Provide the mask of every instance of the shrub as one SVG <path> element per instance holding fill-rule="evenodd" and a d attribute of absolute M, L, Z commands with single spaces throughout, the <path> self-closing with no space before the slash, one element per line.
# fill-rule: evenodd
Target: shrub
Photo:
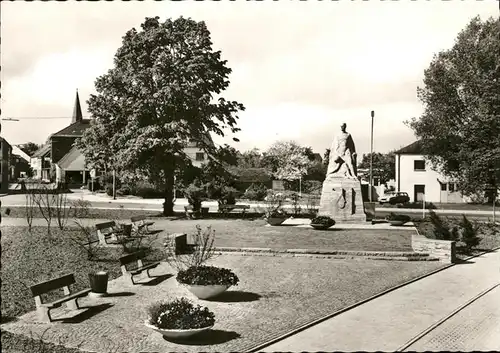
<path fill-rule="evenodd" d="M 475 225 L 470 222 L 465 215 L 462 215 L 462 219 L 460 223 L 461 231 L 461 242 L 465 243 L 466 249 L 469 252 L 480 243 L 481 239 L 477 236 L 478 228 L 477 224 Z"/>
<path fill-rule="evenodd" d="M 336 222 L 330 217 L 328 216 L 317 216 L 311 220 L 311 224 L 317 224 L 326 226 L 330 227 L 334 225 L 335 225 Z"/>
<path fill-rule="evenodd" d="M 406 223 L 407 222 L 411 221 L 411 216 L 399 214 L 391 213 L 386 217 L 386 220 L 391 221 L 401 221 Z"/>
<path fill-rule="evenodd" d="M 265 215 L 267 218 L 272 217 L 283 217 L 287 215 L 283 208 L 283 205 L 285 201 L 285 196 L 283 193 L 272 191 L 274 190 L 268 190 L 265 199 L 266 207 L 265 211 Z"/>
<path fill-rule="evenodd" d="M 199 305 L 194 305 L 184 297 L 170 302 L 160 302 L 152 304 L 148 309 L 149 319 L 149 324 L 162 329 L 193 329 L 209 327 L 214 325 L 215 321 L 215 315 L 207 307 L 203 307 Z"/>
<path fill-rule="evenodd" d="M 109 196 L 113 196 L 113 184 L 106 184 L 105 189 L 106 194 Z"/>
<path fill-rule="evenodd" d="M 430 210 L 428 219 L 432 226 L 432 232 L 435 238 L 441 240 L 456 240 L 457 231 L 452 231 L 452 227 L 444 220 L 440 217 L 434 212 Z"/>
<path fill-rule="evenodd" d="M 72 210 L 72 213 L 73 217 L 78 218 L 87 218 L 90 212 L 89 210 L 91 206 L 91 205 L 90 201 L 79 198 L 81 199 L 71 200 L 70 203 L 70 210 Z"/>
<path fill-rule="evenodd" d="M 201 187 L 194 184 L 191 184 L 183 190 L 183 195 L 187 198 L 189 205 L 193 206 L 193 211 L 196 211 L 194 212 L 200 211 L 202 203 L 206 198 L 206 194 L 205 189 Z"/>
<path fill-rule="evenodd" d="M 165 247 L 166 253 L 166 260 L 170 266 L 180 271 L 192 267 L 197 267 L 201 266 L 210 259 L 215 256 L 214 248 L 213 246 L 215 239 L 215 232 L 209 225 L 203 232 L 200 225 L 196 225 L 196 233 L 192 234 L 193 241 L 192 250 L 189 254 L 184 254 L 177 257 L 175 242 L 175 238 L 166 239 Z"/>
<path fill-rule="evenodd" d="M 130 186 L 126 185 L 124 185 L 117 191 L 122 195 L 129 195 L 131 194 L 131 190 Z"/>
<path fill-rule="evenodd" d="M 238 284 L 240 278 L 230 270 L 225 268 L 221 268 L 212 266 L 193 266 L 187 269 L 179 271 L 176 278 L 179 283 L 191 285 L 227 285 L 229 286 Z"/>
<path fill-rule="evenodd" d="M 263 201 L 267 194 L 267 189 L 265 185 L 261 183 L 254 183 L 249 186 L 242 197 L 244 198 L 253 201 Z"/>

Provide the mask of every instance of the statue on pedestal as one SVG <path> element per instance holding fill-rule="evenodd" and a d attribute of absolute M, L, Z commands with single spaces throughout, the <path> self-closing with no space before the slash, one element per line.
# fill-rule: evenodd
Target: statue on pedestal
<path fill-rule="evenodd" d="M 319 212 L 318 214 L 329 216 L 339 223 L 346 223 L 365 222 L 366 220 L 361 192 L 361 184 L 357 177 L 355 145 L 351 134 L 346 131 L 347 124 L 343 123 L 339 134 L 335 137 L 331 147 L 328 167 L 326 177 L 323 183 Z"/>

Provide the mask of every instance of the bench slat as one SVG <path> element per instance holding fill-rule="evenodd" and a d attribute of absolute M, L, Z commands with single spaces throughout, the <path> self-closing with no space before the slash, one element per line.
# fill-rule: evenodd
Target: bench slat
<path fill-rule="evenodd" d="M 50 292 L 50 291 L 74 284 L 75 283 L 75 279 L 73 274 L 69 274 L 64 276 L 51 280 L 39 283 L 30 287 L 33 297 Z"/>
<path fill-rule="evenodd" d="M 41 305 L 41 306 L 49 308 L 55 308 L 59 307 L 64 303 L 70 300 L 84 296 L 88 294 L 91 290 L 90 288 L 86 289 L 85 289 L 78 292 L 72 293 L 69 295 L 65 296 L 50 303 L 46 303 Z"/>
<path fill-rule="evenodd" d="M 120 257 L 119 261 L 122 266 L 138 260 L 139 259 L 141 259 L 145 257 L 144 251 L 139 251 L 134 253 L 126 255 L 127 256 Z"/>
<path fill-rule="evenodd" d="M 154 262 L 135 269 L 134 270 L 130 270 L 129 272 L 134 275 L 138 274 L 144 271 L 145 270 L 151 269 L 156 267 L 161 263 L 159 262 Z"/>
<path fill-rule="evenodd" d="M 109 222 L 99 223 L 95 225 L 96 228 L 100 230 L 103 229 L 112 228 L 110 227 L 115 227 L 116 225 L 115 221 L 111 221 Z"/>

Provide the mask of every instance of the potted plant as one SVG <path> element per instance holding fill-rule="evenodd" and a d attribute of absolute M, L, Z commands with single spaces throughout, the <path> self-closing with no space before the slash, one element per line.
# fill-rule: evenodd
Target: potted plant
<path fill-rule="evenodd" d="M 157 331 L 165 337 L 170 338 L 184 338 L 189 337 L 212 328 L 215 322 L 215 315 L 207 307 L 203 307 L 199 305 L 195 305 L 183 297 L 174 301 L 166 302 L 157 302 L 148 307 L 149 318 L 145 321 L 145 326 Z"/>
<path fill-rule="evenodd" d="M 98 272 L 93 272 L 88 274 L 90 283 L 91 291 L 89 294 L 90 296 L 99 297 L 106 296 L 107 294 L 108 277 L 108 273 L 104 271 L 100 271 Z"/>
<path fill-rule="evenodd" d="M 177 282 L 185 287 L 192 293 L 200 299 L 207 299 L 223 293 L 231 286 L 238 284 L 239 278 L 229 269 L 204 265 L 207 261 L 215 255 L 213 244 L 214 242 L 214 232 L 209 226 L 203 233 L 201 227 L 197 225 L 197 231 L 193 236 L 193 242 L 192 251 L 188 254 L 175 254 L 174 246 L 167 246 L 167 262 L 178 271 L 176 278 Z"/>
<path fill-rule="evenodd" d="M 331 227 L 336 223 L 331 217 L 327 216 L 317 216 L 311 220 L 311 224 L 310 224 L 314 229 L 321 230 L 325 230 Z"/>
<path fill-rule="evenodd" d="M 401 226 L 410 221 L 411 221 L 411 217 L 407 215 L 396 214 L 394 213 L 390 213 L 386 218 L 387 221 L 393 226 Z"/>
<path fill-rule="evenodd" d="M 282 224 L 288 217 L 286 213 L 283 209 L 283 205 L 285 198 L 282 193 L 277 193 L 272 190 L 269 190 L 267 195 L 265 199 L 266 205 L 265 217 L 267 222 L 272 226 L 277 226 Z"/>
<path fill-rule="evenodd" d="M 207 299 L 218 295 L 227 290 L 230 286 L 237 285 L 240 279 L 229 269 L 212 266 L 205 266 L 192 266 L 184 270 L 179 271 L 176 277 L 178 283 L 185 285 L 191 293 L 192 293 L 200 299 Z"/>

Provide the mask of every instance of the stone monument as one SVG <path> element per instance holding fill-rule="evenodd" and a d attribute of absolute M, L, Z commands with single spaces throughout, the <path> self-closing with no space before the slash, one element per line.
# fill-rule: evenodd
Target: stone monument
<path fill-rule="evenodd" d="M 323 184 L 319 210 L 318 215 L 330 216 L 338 223 L 353 223 L 366 222 L 366 218 L 361 191 L 361 183 L 357 176 L 355 145 L 351 135 L 346 130 L 346 123 L 341 124 L 341 130 L 334 139 L 331 148 L 326 178 Z"/>

